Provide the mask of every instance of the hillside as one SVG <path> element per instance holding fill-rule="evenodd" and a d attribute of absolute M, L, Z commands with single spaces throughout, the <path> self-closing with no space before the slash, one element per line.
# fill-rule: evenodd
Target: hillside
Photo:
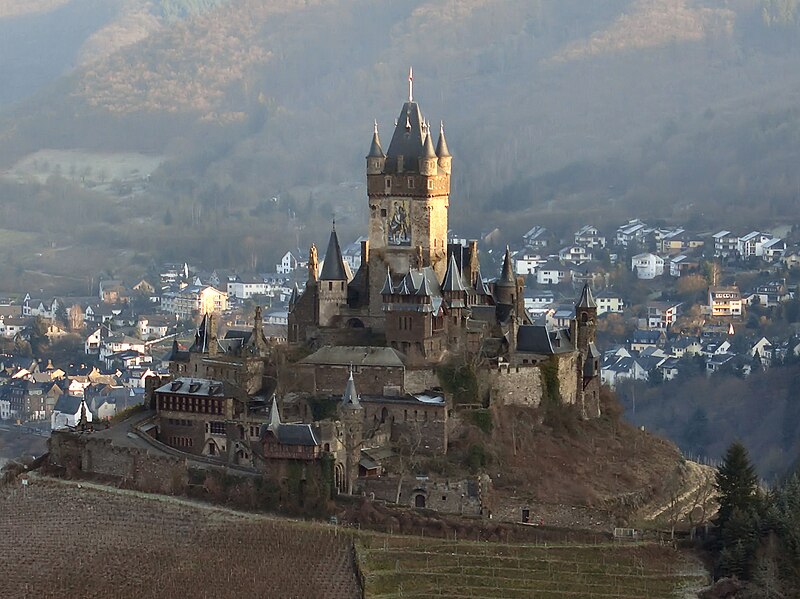
<path fill-rule="evenodd" d="M 626 388 L 619 391 L 627 409 L 626 418 L 638 425 L 644 425 L 653 432 L 673 440 L 689 455 L 701 456 L 720 459 L 730 444 L 739 439 L 746 446 L 761 476 L 770 483 L 783 478 L 797 467 L 797 457 L 800 453 L 800 407 L 796 391 L 800 376 L 800 368 L 796 363 L 755 373 L 744 380 L 732 373 L 724 373 L 708 377 L 701 375 L 651 387 Z M 633 394 L 636 401 L 635 412 L 632 408 Z"/>
<path fill-rule="evenodd" d="M 768 224 L 797 208 L 800 115 L 795 107 L 800 49 L 797 20 L 771 0 L 731 0 L 723 4 L 698 0 L 609 0 L 590 4 L 579 0 L 418 0 L 380 5 L 364 0 L 235 0 L 220 2 L 107 3 L 104 14 L 87 0 L 76 1 L 30 18 L 54 18 L 82 8 L 97 18 L 71 44 L 48 81 L 0 114 L 0 168 L 9 168 L 40 150 L 78 150 L 95 154 L 123 152 L 156 155 L 164 160 L 136 204 L 137 222 L 123 203 L 115 217 L 122 228 L 147 228 L 147 240 L 115 235 L 122 249 L 156 258 L 179 255 L 221 266 L 239 265 L 255 254 L 268 265 L 288 246 L 284 231 L 292 231 L 301 248 L 320 238 L 334 212 L 346 237 L 361 232 L 364 220 L 363 161 L 374 117 L 386 137 L 405 95 L 407 66 L 414 65 L 416 93 L 427 118 L 445 121 L 455 160 L 451 220 L 457 231 L 478 235 L 489 221 L 510 239 L 537 221 L 563 233 L 588 220 L 598 225 L 640 216 L 727 226 Z M 41 40 L 43 32 L 16 19 L 0 19 L 9 32 Z M 37 190 L 24 186 L 6 200 L 7 211 L 15 212 Z M 254 239 L 250 250 L 226 247 L 228 232 Z M 167 204 L 183 231 L 168 231 L 162 224 Z M 261 235 L 246 222 L 254 216 L 277 235 Z M 131 259 L 117 255 L 108 259 L 110 269 Z M 769 198 L 767 210 L 753 210 L 753 201 Z M 67 237 L 92 237 L 71 227 Z"/>
<path fill-rule="evenodd" d="M 698 588 L 708 579 L 699 561 L 690 555 L 648 544 L 620 546 L 563 541 L 549 547 L 381 534 L 239 512 L 165 497 L 153 496 L 96 485 L 35 478 L 23 489 L 18 479 L 0 488 L 0 505 L 5 516 L 0 523 L 2 546 L 7 557 L 0 569 L 0 592 L 4 596 L 68 597 L 83 598 L 113 596 L 125 598 L 250 596 L 313 599 L 319 598 L 468 596 L 481 597 L 528 597 L 533 587 L 541 597 L 582 596 L 626 596 L 673 597 L 675 592 Z M 366 583 L 363 596 L 355 564 Z"/>

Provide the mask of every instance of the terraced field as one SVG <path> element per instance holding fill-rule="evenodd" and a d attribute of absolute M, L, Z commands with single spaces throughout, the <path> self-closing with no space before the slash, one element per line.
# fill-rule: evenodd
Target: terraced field
<path fill-rule="evenodd" d="M 425 597 L 524 599 L 575 598 L 669 598 L 697 596 L 690 591 L 704 585 L 707 575 L 698 562 L 671 549 L 652 545 L 563 545 L 539 546 L 445 540 L 377 533 L 242 512 L 171 497 L 148 495 L 87 482 L 61 481 L 34 476 L 26 487 L 18 479 L 0 488 L 0 550 L 6 558 L 0 562 L 0 597 L 153 599 L 164 597 L 257 597 L 289 599 L 383 599 Z"/>
<path fill-rule="evenodd" d="M 480 543 L 431 541 L 410 537 L 377 537 L 363 537 L 358 552 L 366 582 L 366 595 L 371 599 L 426 597 L 527 599 L 600 598 L 618 597 L 655 599 L 696 596 L 696 590 L 706 584 L 707 574 L 699 563 L 669 548 L 652 545 L 527 546 Z"/>

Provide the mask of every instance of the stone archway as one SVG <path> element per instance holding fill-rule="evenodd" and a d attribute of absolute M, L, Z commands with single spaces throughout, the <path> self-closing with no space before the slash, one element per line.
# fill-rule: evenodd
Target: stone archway
<path fill-rule="evenodd" d="M 357 328 L 361 329 L 366 327 L 365 326 L 362 320 L 357 318 L 352 318 L 347 321 L 347 327 L 350 328 Z"/>
<path fill-rule="evenodd" d="M 417 492 L 414 497 L 414 508 L 426 508 L 426 499 L 425 495 L 421 492 Z"/>

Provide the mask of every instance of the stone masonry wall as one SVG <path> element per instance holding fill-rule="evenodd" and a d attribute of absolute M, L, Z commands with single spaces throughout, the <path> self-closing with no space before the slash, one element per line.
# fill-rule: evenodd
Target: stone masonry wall
<path fill-rule="evenodd" d="M 490 393 L 490 400 L 492 404 L 521 406 L 537 408 L 542 402 L 543 390 L 541 368 L 533 366 L 502 366 L 497 369 L 488 372 L 487 376 Z"/>

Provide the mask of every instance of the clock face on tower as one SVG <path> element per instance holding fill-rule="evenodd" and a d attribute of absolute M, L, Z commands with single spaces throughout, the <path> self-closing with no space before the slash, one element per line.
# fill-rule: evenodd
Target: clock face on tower
<path fill-rule="evenodd" d="M 387 244 L 397 246 L 410 246 L 411 241 L 410 218 L 409 201 L 398 200 L 392 203 L 388 224 L 388 235 Z"/>

